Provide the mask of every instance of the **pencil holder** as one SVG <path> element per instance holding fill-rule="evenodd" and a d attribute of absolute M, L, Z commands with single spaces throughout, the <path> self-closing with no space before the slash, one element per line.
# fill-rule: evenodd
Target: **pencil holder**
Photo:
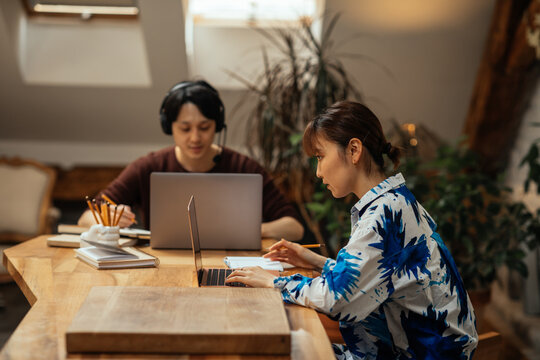
<path fill-rule="evenodd" d="M 120 226 L 101 226 L 101 228 L 98 232 L 97 237 L 97 241 L 104 244 L 114 246 L 118 246 L 118 242 L 120 238 L 119 227 Z"/>
<path fill-rule="evenodd" d="M 98 242 L 107 245 L 114 246 L 118 246 L 118 242 L 120 237 L 119 226 L 105 226 L 100 224 L 96 224 L 92 225 L 88 231 L 81 234 L 81 247 L 92 246 L 85 241 L 88 240 L 94 242 Z"/>
<path fill-rule="evenodd" d="M 88 231 L 82 233 L 80 237 L 81 238 L 80 247 L 86 247 L 91 246 L 90 244 L 85 241 L 87 240 L 96 242 L 97 240 L 98 233 L 103 226 L 104 225 L 97 224 L 91 226 Z"/>

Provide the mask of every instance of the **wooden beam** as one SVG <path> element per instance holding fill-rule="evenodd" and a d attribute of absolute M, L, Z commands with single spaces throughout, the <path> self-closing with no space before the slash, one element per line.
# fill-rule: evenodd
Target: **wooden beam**
<path fill-rule="evenodd" d="M 540 27 L 535 23 L 535 16 L 540 16 L 540 0 L 498 0 L 494 10 L 490 32 L 478 74 L 467 118 L 463 130 L 468 139 L 469 144 L 481 157 L 481 167 L 485 172 L 494 174 L 504 169 L 520 125 L 522 118 L 540 74 L 540 61 L 536 57 L 535 50 L 526 41 L 526 28 L 533 29 Z"/>
<path fill-rule="evenodd" d="M 121 173 L 124 167 L 92 166 L 81 166 L 69 170 L 57 169 L 57 179 L 52 196 L 54 200 L 73 201 L 79 201 L 83 204 L 85 196 L 95 197 L 98 192 L 102 190 Z"/>

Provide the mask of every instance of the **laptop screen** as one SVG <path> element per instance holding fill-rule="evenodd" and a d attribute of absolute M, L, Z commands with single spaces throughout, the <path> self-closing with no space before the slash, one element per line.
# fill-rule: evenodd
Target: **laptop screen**
<path fill-rule="evenodd" d="M 193 194 L 190 198 L 188 205 L 188 209 L 189 227 L 193 253 L 194 258 L 195 268 L 198 278 L 199 285 L 201 280 L 202 274 L 202 259 L 200 247 L 199 235 L 197 221 L 196 217 L 195 202 Z"/>

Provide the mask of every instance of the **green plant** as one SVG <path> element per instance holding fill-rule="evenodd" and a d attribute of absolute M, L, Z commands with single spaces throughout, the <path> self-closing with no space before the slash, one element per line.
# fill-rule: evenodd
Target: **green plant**
<path fill-rule="evenodd" d="M 341 216 L 340 205 L 334 202 L 329 202 L 331 195 L 326 192 L 320 192 L 320 183 L 314 182 L 315 176 L 313 161 L 306 158 L 302 152 L 301 146 L 302 134 L 307 123 L 324 108 L 338 100 L 351 99 L 360 100 L 361 95 L 350 79 L 345 68 L 337 57 L 332 35 L 341 14 L 336 14 L 327 18 L 328 23 L 319 41 L 312 31 L 310 21 L 303 20 L 300 27 L 270 31 L 257 30 L 278 49 L 282 57 L 271 61 L 263 48 L 264 72 L 254 81 L 249 81 L 238 74 L 229 72 L 231 76 L 242 82 L 256 99 L 254 110 L 249 114 L 248 145 L 252 156 L 258 158 L 266 169 L 271 172 L 288 196 L 296 202 L 307 224 L 319 242 L 323 244 L 325 236 L 321 235 L 321 223 L 330 224 L 330 231 L 337 228 L 328 217 L 321 214 Z M 317 193 L 316 200 L 322 203 L 323 208 L 314 204 L 304 207 L 305 203 L 312 202 L 313 193 Z M 339 54 L 343 56 L 359 57 L 359 54 Z"/>
<path fill-rule="evenodd" d="M 495 278 L 497 269 L 503 265 L 515 270 L 523 276 L 527 276 L 527 269 L 523 261 L 525 256 L 524 245 L 534 250 L 538 245 L 538 238 L 540 226 L 540 213 L 532 214 L 523 203 L 511 200 L 511 190 L 503 185 L 502 178 L 494 178 L 479 171 L 477 166 L 478 162 L 476 155 L 464 145 L 451 146 L 445 145 L 440 148 L 434 161 L 419 166 L 415 171 L 419 173 L 423 173 L 429 184 L 429 192 L 421 191 L 408 184 L 414 194 L 422 194 L 422 204 L 434 219 L 438 226 L 438 231 L 453 255 L 467 289 L 480 289 L 487 288 Z"/>

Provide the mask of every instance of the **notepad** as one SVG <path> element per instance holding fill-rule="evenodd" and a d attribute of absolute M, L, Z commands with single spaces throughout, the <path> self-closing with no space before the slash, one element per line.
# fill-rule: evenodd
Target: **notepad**
<path fill-rule="evenodd" d="M 283 263 L 277 261 L 273 261 L 266 258 L 260 257 L 234 256 L 229 256 L 224 258 L 224 262 L 229 268 L 234 269 L 253 266 L 259 266 L 264 269 L 268 270 L 272 270 L 283 271 L 284 269 Z"/>
<path fill-rule="evenodd" d="M 120 235 L 124 237 L 134 238 L 148 240 L 151 236 L 151 232 L 147 230 L 143 229 L 127 228 L 120 228 Z M 59 224 L 57 230 L 60 234 L 80 234 L 84 232 L 89 230 L 89 227 L 80 226 L 76 225 L 64 224 Z"/>
<path fill-rule="evenodd" d="M 95 268 L 100 269 L 128 268 L 141 267 L 153 267 L 159 265 L 159 259 L 143 252 L 133 247 L 126 247 L 121 249 L 125 251 L 125 253 L 120 253 L 117 251 L 111 251 L 101 248 L 92 246 L 76 249 L 75 248 L 76 257 Z"/>
<path fill-rule="evenodd" d="M 80 235 L 68 234 L 60 234 L 47 238 L 47 245 L 54 247 L 59 247 L 80 248 Z M 120 247 L 133 246 L 137 243 L 137 239 L 133 238 L 120 238 L 118 242 Z"/>

